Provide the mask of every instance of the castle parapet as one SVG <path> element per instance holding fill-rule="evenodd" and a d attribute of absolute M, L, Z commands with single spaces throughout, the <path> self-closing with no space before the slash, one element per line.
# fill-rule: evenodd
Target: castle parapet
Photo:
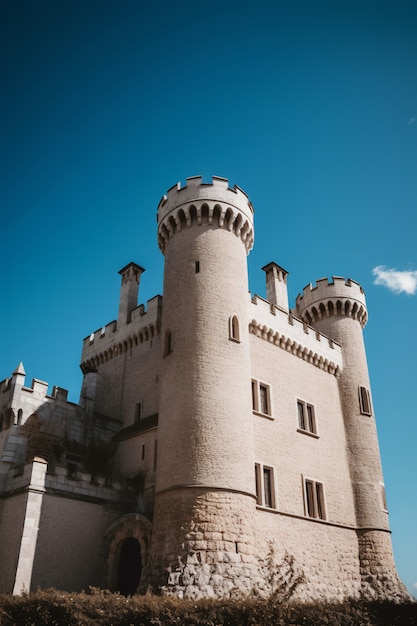
<path fill-rule="evenodd" d="M 335 275 L 330 281 L 326 277 L 316 281 L 316 285 L 308 284 L 303 290 L 303 294 L 299 294 L 296 299 L 296 310 L 301 319 L 311 325 L 318 321 L 326 317 L 341 316 L 349 317 L 359 322 L 362 328 L 365 326 L 368 317 L 366 303 L 365 293 L 362 287 L 355 281 L 349 278 L 347 279 Z"/>
<path fill-rule="evenodd" d="M 252 249 L 254 237 L 253 224 L 253 215 L 254 211 L 246 193 L 236 185 L 231 189 L 227 179 L 213 175 L 211 183 L 203 183 L 201 175 L 186 179 L 186 185 L 182 188 L 180 182 L 169 189 L 159 202 L 157 215 L 158 221 L 158 240 L 160 249 L 164 253 L 166 244 L 175 233 L 196 224 L 216 225 L 234 232 L 236 236 L 240 236 L 248 252 Z"/>
<path fill-rule="evenodd" d="M 156 296 L 147 302 L 147 311 L 142 303 L 131 312 L 131 319 L 129 323 L 119 325 L 114 321 L 92 333 L 83 340 L 81 368 L 84 373 L 97 369 L 100 363 L 106 362 L 114 357 L 123 353 L 151 339 L 159 334 L 162 309 L 162 296 Z"/>
<path fill-rule="evenodd" d="M 307 324 L 307 323 L 258 296 L 253 296 L 251 315 L 254 316 L 249 325 L 249 332 L 254 335 L 290 353 L 331 374 L 338 376 L 343 368 L 343 360 L 341 346 L 335 341 Z"/>

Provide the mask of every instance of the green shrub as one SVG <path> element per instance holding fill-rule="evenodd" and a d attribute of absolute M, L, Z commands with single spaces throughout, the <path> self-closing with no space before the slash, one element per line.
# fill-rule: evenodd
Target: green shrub
<path fill-rule="evenodd" d="M 417 624 L 417 603 L 394 604 L 387 602 L 377 602 L 369 603 L 354 601 L 335 604 L 317 602 L 306 604 L 277 600 L 273 596 L 266 600 L 255 596 L 240 599 L 226 600 L 204 599 L 196 601 L 162 597 L 150 594 L 126 597 L 109 591 L 92 588 L 88 592 L 74 593 L 63 592 L 52 589 L 42 590 L 23 596 L 0 595 L 0 626 L 326 626 L 412 626 Z"/>

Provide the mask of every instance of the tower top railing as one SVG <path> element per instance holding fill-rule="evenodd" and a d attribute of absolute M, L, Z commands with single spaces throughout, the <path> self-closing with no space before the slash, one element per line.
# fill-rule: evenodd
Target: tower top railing
<path fill-rule="evenodd" d="M 183 188 L 179 182 L 169 189 L 159 202 L 157 215 L 158 225 L 158 240 L 160 249 L 164 254 L 167 243 L 175 233 L 195 225 L 200 226 L 204 224 L 221 228 L 231 231 L 242 239 L 248 253 L 253 246 L 254 235 L 253 222 L 254 209 L 245 192 L 236 185 L 231 188 L 227 179 L 213 175 L 211 183 L 203 183 L 201 175 L 186 179 L 186 184 Z"/>
<path fill-rule="evenodd" d="M 212 182 L 208 183 L 203 183 L 201 175 L 186 178 L 186 185 L 182 187 L 180 181 L 172 186 L 161 199 L 158 206 L 158 222 L 164 219 L 172 209 L 179 207 L 181 204 L 188 203 L 198 200 L 213 200 L 223 202 L 233 207 L 237 208 L 251 218 L 255 212 L 247 194 L 241 188 L 236 185 L 230 188 L 228 179 L 217 176 L 212 176 Z"/>
<path fill-rule="evenodd" d="M 339 276 L 334 276 L 330 279 L 324 278 L 317 280 L 315 285 L 309 284 L 304 287 L 303 293 L 298 295 L 296 299 L 296 310 L 298 315 L 309 324 L 314 325 L 315 322 L 326 317 L 339 316 L 350 317 L 358 321 L 364 327 L 368 318 L 365 293 L 360 284 L 350 278 L 346 279 Z"/>

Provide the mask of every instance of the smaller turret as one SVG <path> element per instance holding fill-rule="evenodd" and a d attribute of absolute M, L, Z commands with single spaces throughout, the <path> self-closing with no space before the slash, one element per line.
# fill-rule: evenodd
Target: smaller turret
<path fill-rule="evenodd" d="M 24 385 L 26 373 L 22 362 L 19 363 L 19 364 L 13 372 L 12 375 L 12 385 L 14 385 L 17 383 L 22 386 Z"/>
<path fill-rule="evenodd" d="M 316 281 L 316 286 L 314 287 L 310 284 L 303 289 L 303 294 L 299 294 L 296 299 L 296 310 L 298 315 L 309 324 L 313 326 L 318 321 L 335 316 L 340 317 L 342 316 L 351 318 L 358 321 L 363 329 L 367 321 L 367 314 L 365 294 L 363 288 L 356 282 L 349 278 L 347 279 L 335 275 L 330 282 L 327 278 L 323 278 Z"/>
<path fill-rule="evenodd" d="M 138 297 L 140 278 L 141 274 L 146 270 L 133 262 L 131 262 L 118 272 L 122 277 L 119 305 L 118 322 L 123 324 L 130 322 L 132 310 L 138 306 Z"/>
<path fill-rule="evenodd" d="M 202 176 L 194 176 L 186 179 L 186 186 L 182 187 L 179 182 L 168 190 L 159 202 L 157 215 L 158 225 L 158 240 L 161 251 L 165 254 L 166 245 L 175 233 L 190 227 L 192 224 L 213 226 L 231 231 L 243 241 L 248 255 L 253 246 L 254 240 L 253 217 L 254 211 L 246 193 L 236 185 L 231 188 L 227 179 L 213 175 L 211 183 L 202 183 Z"/>
<path fill-rule="evenodd" d="M 325 278 L 318 280 L 316 286 L 308 285 L 296 299 L 296 311 L 302 320 L 341 345 L 343 357 L 343 363 L 339 380 L 339 385 L 347 444 L 349 465 L 355 502 L 359 551 L 362 579 L 362 594 L 366 597 L 386 597 L 387 592 L 404 598 L 404 588 L 397 575 L 393 558 L 376 426 L 371 399 L 369 375 L 362 330 L 367 322 L 367 310 L 364 290 L 356 281 L 334 276 L 330 282 Z"/>

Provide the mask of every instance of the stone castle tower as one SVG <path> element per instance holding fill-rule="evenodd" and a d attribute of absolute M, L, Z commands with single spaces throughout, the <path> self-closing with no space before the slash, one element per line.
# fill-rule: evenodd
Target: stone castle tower
<path fill-rule="evenodd" d="M 6 551 L 0 589 L 7 591 L 46 585 L 74 589 L 96 584 L 129 593 L 151 588 L 182 597 L 224 597 L 255 592 L 265 595 L 273 591 L 274 580 L 283 580 L 290 564 L 291 574 L 300 580 L 296 593 L 300 599 L 364 597 L 399 599 L 407 597 L 394 564 L 371 392 L 362 331 L 368 317 L 364 292 L 356 282 L 337 277 L 307 286 L 290 311 L 287 292 L 287 272 L 274 262 L 265 265 L 266 298 L 249 294 L 246 258 L 254 243 L 253 207 L 241 189 L 216 176 L 208 185 L 196 176 L 169 189 L 158 205 L 158 243 L 165 258 L 163 294 L 138 307 L 139 282 L 144 269 L 133 262 L 123 268 L 118 318 L 84 339 L 81 367 L 85 375 L 79 406 L 67 403 L 64 390 L 55 389 L 51 397 L 46 394 L 45 383 L 34 381 L 31 389 L 24 386 L 23 366 L 1 384 L 4 398 L 0 409 L 4 427 L 0 435 L 0 528 L 4 534 L 14 519 L 13 537 Z M 28 519 L 37 519 L 36 549 L 26 558 Z M 65 547 L 60 539 L 63 527 L 66 532 Z M 49 572 L 39 564 L 49 562 Z"/>
<path fill-rule="evenodd" d="M 375 585 L 385 585 L 395 568 L 392 553 L 385 492 L 375 420 L 373 416 L 369 376 L 364 341 L 362 332 L 368 318 L 364 291 L 358 283 L 335 276 L 330 285 L 326 279 L 319 280 L 316 287 L 307 286 L 302 294 L 297 297 L 296 310 L 302 320 L 342 346 L 343 361 L 344 365 L 339 375 L 339 386 L 348 452 L 348 461 L 354 497 L 360 564 L 364 587 L 371 581 Z"/>
<path fill-rule="evenodd" d="M 210 576 L 204 576 L 204 564 L 213 563 L 220 569 L 219 552 L 228 563 L 229 578 L 224 584 L 250 590 L 250 554 L 253 550 L 252 532 L 255 497 L 254 470 L 254 438 L 252 414 L 246 410 L 251 404 L 249 335 L 239 327 L 249 316 L 248 282 L 246 256 L 253 244 L 253 210 L 246 195 L 239 188 L 229 189 L 227 179 L 213 178 L 213 184 L 203 185 L 200 177 L 188 179 L 186 188 L 173 187 L 158 206 L 158 225 L 159 245 L 165 256 L 163 327 L 164 350 L 160 373 L 159 424 L 158 450 L 164 463 L 157 471 L 155 497 L 155 518 L 152 559 L 156 559 L 156 571 L 161 571 L 160 562 L 171 568 L 178 562 L 178 555 L 189 560 L 198 554 L 203 564 L 197 575 L 208 584 Z M 230 328 L 235 323 L 235 336 L 230 340 Z M 197 564 L 192 563 L 193 576 Z"/>

